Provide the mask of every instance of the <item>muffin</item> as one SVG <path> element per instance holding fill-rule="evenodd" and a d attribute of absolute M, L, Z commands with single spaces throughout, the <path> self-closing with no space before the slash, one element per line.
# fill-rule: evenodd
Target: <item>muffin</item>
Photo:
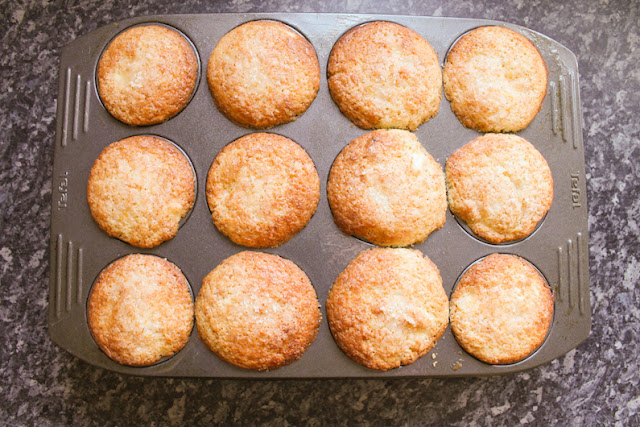
<path fill-rule="evenodd" d="M 346 117 L 362 129 L 395 128 L 414 130 L 437 114 L 441 99 L 442 75 L 437 55 L 429 43 L 413 30 L 398 24 L 382 21 L 376 21 L 360 25 L 352 29 L 342 36 L 333 47 L 328 64 L 328 83 L 332 98 Z"/>
<path fill-rule="evenodd" d="M 317 295 L 306 274 L 292 262 L 278 256 L 264 253 L 245 251 L 227 258 L 204 278 L 196 302 L 196 323 L 199 336 L 208 348 L 224 361 L 245 369 L 270 370 L 278 368 L 298 360 L 316 338 L 321 319 Z"/>
<path fill-rule="evenodd" d="M 295 120 L 306 111 L 318 92 L 320 79 L 319 65 L 313 46 L 302 36 L 287 25 L 274 21 L 260 20 L 248 22 L 235 28 L 222 37 L 212 52 L 208 64 L 207 75 L 209 87 L 216 105 L 220 112 L 230 120 L 240 126 L 264 129 Z"/>
<path fill-rule="evenodd" d="M 423 241 L 430 233 L 444 225 L 447 204 L 444 175 L 440 166 L 420 143 L 413 133 L 402 130 L 376 130 L 356 138 L 342 150 L 335 160 L 330 172 L 327 187 L 328 198 L 335 222 L 344 233 L 353 235 L 380 246 L 406 246 Z"/>
<path fill-rule="evenodd" d="M 548 71 L 545 62 L 540 53 L 528 39 L 515 31 L 499 26 L 488 26 L 477 28 L 465 34 L 456 42 L 447 55 L 443 76 L 445 96 L 451 103 L 452 110 L 464 126 L 482 132 L 515 132 L 527 127 L 540 110 L 547 91 Z"/>
<path fill-rule="evenodd" d="M 186 107 L 196 86 L 199 67 L 199 61 L 190 43 L 178 32 L 159 25 L 146 25 L 133 27 L 119 34 L 108 46 L 102 55 L 98 64 L 97 75 L 98 91 L 104 106 L 115 118 L 129 125 L 149 125 L 161 123 L 176 115 Z"/>
<path fill-rule="evenodd" d="M 90 211 L 98 226 L 110 236 L 117 238 L 137 247 L 150 248 L 174 237 L 178 230 L 180 222 L 192 208 L 195 198 L 195 175 L 191 164 L 185 155 L 173 144 L 163 139 L 152 136 L 134 136 L 111 144 L 104 149 L 92 167 L 88 183 L 87 196 Z"/>
<path fill-rule="evenodd" d="M 471 266 L 460 279 L 451 298 L 451 328 L 458 342 L 468 353 L 489 364 L 505 364 L 517 362 L 534 352 L 545 340 L 552 321 L 554 308 L 554 297 L 546 282 L 531 264 L 519 257 L 513 255 L 493 254 Z"/>
<path fill-rule="evenodd" d="M 214 223 L 220 232 L 229 237 L 234 243 L 255 248 L 274 247 L 283 244 L 304 228 L 316 210 L 319 200 L 319 178 L 313 162 L 304 149 L 290 139 L 276 134 L 266 133 L 252 133 L 238 139 L 226 146 L 216 157 L 209 170 L 206 192 L 209 206 Z"/>
<path fill-rule="evenodd" d="M 88 302 L 87 310 L 88 324 L 92 335 L 99 348 L 110 358 L 120 364 L 134 366 L 148 366 L 176 353 L 187 344 L 193 325 L 194 309 L 193 300 L 187 280 L 178 267 L 166 260 L 152 255 L 132 254 L 119 259 L 107 266 L 99 275 L 92 289 Z"/>
<path fill-rule="evenodd" d="M 335 341 L 347 356 L 366 367 L 383 371 L 412 363 L 432 349 L 445 330 L 448 322 L 449 310 L 448 300 L 437 267 L 418 250 L 406 249 L 377 248 L 361 252 L 339 275 L 329 292 L 326 304 L 329 325 Z"/>
<path fill-rule="evenodd" d="M 553 181 L 550 169 L 544 157 L 528 142 L 519 136 L 506 134 L 489 134 L 479 137 L 454 152 L 446 162 L 446 177 L 449 205 L 452 213 L 465 222 L 474 233 L 489 242 L 494 244 L 512 241 L 529 236 L 549 210 L 553 199 Z"/>

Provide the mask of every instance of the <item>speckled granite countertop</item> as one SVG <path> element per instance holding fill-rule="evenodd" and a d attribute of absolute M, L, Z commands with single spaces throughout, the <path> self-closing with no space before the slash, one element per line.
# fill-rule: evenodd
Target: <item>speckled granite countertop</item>
<path fill-rule="evenodd" d="M 543 2 L 460 1 L 456 2 L 391 0 L 386 2 L 315 0 L 239 0 L 229 3 L 148 1 L 136 2 L 17 1 L 0 3 L 2 44 L 0 92 L 0 330 L 0 423 L 9 425 L 198 424 L 252 424 L 266 422 L 277 424 L 486 425 L 545 424 L 574 425 L 640 425 L 640 169 L 640 26 L 639 3 L 622 0 Z M 59 54 L 62 47 L 77 37 L 103 25 L 134 16 L 170 13 L 273 12 L 279 11 L 405 14 L 496 19 L 529 27 L 562 43 L 579 56 L 589 208 L 592 332 L 589 339 L 573 351 L 547 365 L 519 374 L 485 378 L 443 379 L 280 381 L 212 380 L 127 377 L 87 365 L 53 344 L 47 335 L 51 182 Z"/>

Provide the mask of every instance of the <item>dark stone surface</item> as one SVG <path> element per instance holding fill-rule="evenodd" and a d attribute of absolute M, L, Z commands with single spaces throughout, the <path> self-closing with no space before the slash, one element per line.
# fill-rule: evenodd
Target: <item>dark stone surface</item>
<path fill-rule="evenodd" d="M 143 423 L 148 425 L 256 423 L 293 424 L 514 425 L 519 424 L 600 425 L 605 424 L 636 425 L 640 424 L 640 166 L 640 28 L 639 3 L 625 0 L 569 1 L 399 1 L 380 2 L 319 0 L 237 0 L 229 3 L 148 1 L 137 2 L 62 1 L 0 2 L 1 55 L 0 60 L 0 310 L 0 423 L 11 425 L 125 425 Z M 47 334 L 51 181 L 60 47 L 97 27 L 129 17 L 168 13 L 275 12 L 279 11 L 406 14 L 497 19 L 528 27 L 555 39 L 576 53 L 579 59 L 589 206 L 592 334 L 585 343 L 554 362 L 523 373 L 498 377 L 455 379 L 271 381 L 175 379 L 128 377 L 87 365 L 53 344 Z"/>

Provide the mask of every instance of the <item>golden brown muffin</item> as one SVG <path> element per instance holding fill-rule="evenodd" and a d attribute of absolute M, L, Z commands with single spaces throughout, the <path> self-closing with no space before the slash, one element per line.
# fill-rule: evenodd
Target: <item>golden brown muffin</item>
<path fill-rule="evenodd" d="M 273 21 L 262 20 L 248 22 L 235 28 L 222 37 L 214 49 L 209 60 L 207 72 L 209 87 L 217 107 L 228 119 L 241 126 L 264 129 L 295 120 L 306 111 L 318 92 L 320 79 L 319 65 L 313 46 L 302 36 L 287 25 Z"/>
<path fill-rule="evenodd" d="M 328 64 L 328 83 L 332 98 L 345 116 L 362 129 L 384 128 L 397 128 L 414 130 L 437 114 L 441 99 L 442 75 L 437 55 L 429 43 L 413 30 L 398 24 L 382 21 L 375 21 L 355 27 L 342 36 L 333 47 Z"/>
<path fill-rule="evenodd" d="M 331 169 L 327 186 L 328 198 L 335 222 L 342 231 L 381 246 L 406 246 L 423 241 L 433 231 L 444 226 L 447 203 L 444 176 L 440 166 L 419 142 L 413 133 L 402 130 L 377 130 L 358 137 L 345 147 L 337 157 Z"/>
<path fill-rule="evenodd" d="M 148 366 L 181 350 L 187 344 L 193 325 L 194 309 L 193 300 L 187 280 L 178 267 L 166 260 L 152 255 L 133 254 L 124 257 L 112 263 L 101 272 L 92 289 L 88 303 L 88 322 L 91 333 L 98 346 L 109 357 L 120 364 L 134 366 Z"/>
<path fill-rule="evenodd" d="M 218 229 L 235 243 L 256 248 L 273 247 L 283 244 L 304 228 L 316 210 L 319 200 L 319 178 L 313 162 L 304 149 L 290 139 L 276 134 L 266 133 L 252 133 L 238 139 L 226 146 L 216 157 L 209 171 L 206 190 L 208 203 L 214 223 Z"/>
<path fill-rule="evenodd" d="M 519 257 L 513 255 L 493 254 L 471 266 L 460 279 L 451 298 L 451 328 L 458 342 L 467 352 L 486 363 L 495 364 L 506 364 L 516 362 L 528 356 L 542 344 L 546 337 L 552 321 L 554 308 L 554 297 L 546 282 L 531 264 Z"/>
<path fill-rule="evenodd" d="M 119 34 L 109 45 L 100 58 L 97 71 L 99 95 L 106 109 L 117 119 L 129 125 L 149 125 L 164 122 L 184 109 L 189 101 L 196 86 L 199 64 L 197 57 L 188 41 L 180 33 L 158 25 L 146 25 L 131 28 Z"/>
<path fill-rule="evenodd" d="M 386 249 L 378 248 L 361 252 L 340 274 L 330 290 L 326 304 L 329 326 L 336 341 L 345 354 L 360 364 L 373 369 L 386 370 L 412 363 L 432 349 L 445 330 L 448 322 L 449 310 L 448 299 L 437 267 L 419 251 L 410 249 Z"/>
<path fill-rule="evenodd" d="M 245 251 L 227 258 L 204 278 L 196 302 L 196 322 L 199 336 L 206 345 L 224 361 L 246 369 L 261 370 L 272 370 L 298 360 L 316 338 L 321 318 L 316 292 L 304 272 L 292 262 L 278 256 L 264 253 Z"/>
<path fill-rule="evenodd" d="M 465 221 L 474 233 L 492 243 L 508 242 L 528 236 L 547 213 L 553 201 L 553 181 L 550 169 L 545 159 L 529 142 L 519 136 L 503 134 L 488 134 L 477 138 L 454 152 L 446 162 L 446 175 L 449 205 L 451 210 L 456 216 Z"/>
<path fill-rule="evenodd" d="M 538 50 L 527 38 L 512 30 L 498 26 L 488 26 L 474 29 L 461 37 L 449 51 L 444 68 L 443 78 L 445 94 L 451 105 L 452 110 L 464 126 L 482 132 L 514 132 L 526 128 L 540 110 L 547 91 L 548 72 L 545 62 Z"/>
<path fill-rule="evenodd" d="M 183 153 L 170 142 L 153 136 L 134 136 L 111 144 L 104 149 L 92 167 L 88 184 L 87 197 L 91 213 L 98 226 L 110 236 L 117 238 L 137 247 L 150 248 L 174 237 L 178 230 L 180 222 L 192 208 L 195 198 L 195 174 L 189 161 Z"/>

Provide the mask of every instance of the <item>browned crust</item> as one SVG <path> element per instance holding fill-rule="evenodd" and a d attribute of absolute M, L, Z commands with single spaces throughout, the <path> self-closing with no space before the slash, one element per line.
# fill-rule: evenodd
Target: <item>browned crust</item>
<path fill-rule="evenodd" d="M 384 249 L 378 248 L 361 252 L 339 275 L 329 292 L 326 304 L 329 325 L 336 342 L 346 355 L 358 363 L 373 369 L 386 370 L 412 363 L 432 349 L 445 330 L 448 323 L 449 309 L 448 301 L 437 267 L 419 251 L 410 249 Z"/>
<path fill-rule="evenodd" d="M 315 290 L 305 273 L 292 262 L 278 256 L 264 253 L 245 251 L 227 258 L 204 278 L 196 302 L 196 321 L 199 336 L 206 345 L 224 361 L 246 369 L 261 370 L 270 370 L 282 367 L 299 359 L 316 338 L 321 320 L 321 315 Z"/>
<path fill-rule="evenodd" d="M 313 46 L 302 36 L 287 25 L 273 21 L 262 20 L 249 22 L 235 28 L 220 39 L 209 59 L 207 73 L 209 87 L 217 107 L 228 119 L 241 126 L 265 129 L 295 120 L 304 113 L 314 99 L 319 89 L 320 79 L 319 65 Z"/>
<path fill-rule="evenodd" d="M 480 237 L 494 244 L 516 240 L 529 236 L 551 207 L 553 200 L 553 181 L 550 168 L 542 155 L 526 140 L 516 135 L 498 134 L 488 134 L 477 138 L 454 152 L 446 162 L 446 177 L 449 205 L 452 212 L 468 224 L 472 231 Z"/>
<path fill-rule="evenodd" d="M 413 133 L 402 130 L 376 130 L 358 137 L 345 147 L 337 157 L 330 171 L 327 187 L 327 194 L 335 222 L 342 231 L 381 246 L 407 246 L 423 241 L 430 233 L 444 226 L 447 205 L 444 175 L 440 166 L 419 142 Z"/>
<path fill-rule="evenodd" d="M 166 260 L 152 255 L 133 254 L 122 258 L 107 266 L 100 274 L 93 287 L 88 302 L 88 324 L 95 342 L 106 355 L 118 363 L 133 366 L 148 366 L 181 350 L 187 344 L 193 325 L 194 310 L 193 299 L 186 279 L 178 267 Z"/>
<path fill-rule="evenodd" d="M 470 267 L 460 279 L 451 298 L 451 328 L 457 340 L 466 351 L 482 361 L 492 364 L 505 364 L 517 362 L 531 354 L 544 342 L 553 318 L 554 304 L 554 297 L 549 287 L 534 267 L 522 258 L 513 255 L 493 254 Z"/>
<path fill-rule="evenodd" d="M 197 57 L 188 41 L 179 33 L 162 26 L 154 25 L 132 27 L 118 35 L 109 45 L 100 59 L 97 72 L 99 93 L 104 106 L 116 119 L 131 125 L 149 125 L 164 122 L 184 109 L 189 101 L 196 85 L 199 65 Z"/>
<path fill-rule="evenodd" d="M 342 36 L 333 47 L 328 64 L 328 83 L 332 98 L 346 117 L 362 129 L 386 128 L 397 128 L 414 130 L 437 114 L 441 99 L 442 75 L 437 55 L 429 43 L 416 32 L 404 26 L 390 22 L 376 21 L 355 27 Z"/>
<path fill-rule="evenodd" d="M 209 171 L 206 191 L 207 199 L 214 223 L 220 232 L 229 237 L 234 243 L 256 248 L 273 247 L 283 244 L 304 228 L 316 210 L 319 200 L 319 178 L 313 162 L 304 149 L 290 139 L 276 134 L 264 133 L 253 133 L 240 138 L 226 146 L 216 157 Z"/>
<path fill-rule="evenodd" d="M 548 71 L 545 62 L 537 48 L 524 36 L 512 30 L 498 26 L 488 26 L 477 28 L 462 36 L 450 50 L 444 68 L 443 79 L 446 98 L 450 101 L 452 110 L 464 126 L 482 132 L 515 132 L 527 127 L 540 110 L 547 91 Z"/>
<path fill-rule="evenodd" d="M 110 236 L 117 238 L 137 247 L 150 248 L 174 237 L 178 230 L 180 222 L 193 206 L 195 199 L 195 177 L 192 166 L 184 154 L 170 142 L 153 136 L 134 136 L 111 144 L 103 150 L 91 169 L 87 192 L 87 198 L 91 213 L 98 226 Z"/>

